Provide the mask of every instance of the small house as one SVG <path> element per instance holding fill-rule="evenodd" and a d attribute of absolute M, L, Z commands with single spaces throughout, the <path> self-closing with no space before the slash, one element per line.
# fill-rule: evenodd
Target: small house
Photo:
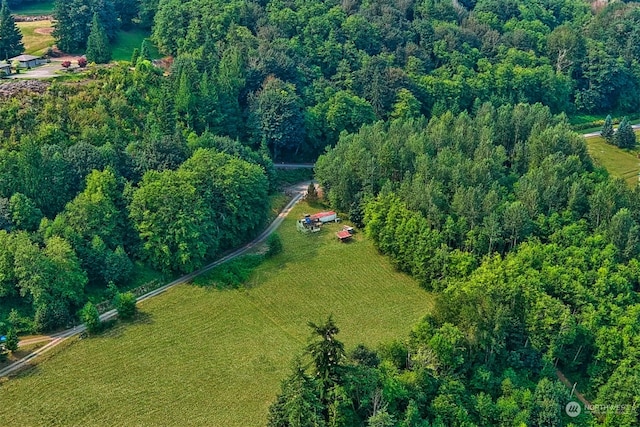
<path fill-rule="evenodd" d="M 21 68 L 32 68 L 37 66 L 42 63 L 40 57 L 29 55 L 24 54 L 8 59 L 12 63 L 15 61 L 19 62 Z"/>
<path fill-rule="evenodd" d="M 10 64 L 0 63 L 0 72 L 4 72 L 4 75 L 10 75 L 11 73 L 11 66 Z"/>

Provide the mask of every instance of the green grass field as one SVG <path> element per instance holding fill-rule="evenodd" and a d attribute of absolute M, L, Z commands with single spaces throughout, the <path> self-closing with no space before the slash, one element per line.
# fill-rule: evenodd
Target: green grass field
<path fill-rule="evenodd" d="M 31 16 L 38 15 L 48 15 L 53 13 L 54 7 L 54 0 L 47 0 L 43 1 L 28 3 L 24 3 L 20 5 L 13 7 L 11 11 L 14 14 Z"/>
<path fill-rule="evenodd" d="M 112 46 L 112 59 L 118 61 L 129 61 L 135 48 L 140 48 L 143 40 L 149 37 L 149 32 L 138 28 L 134 28 L 126 31 L 122 30 L 118 32 L 117 37 Z M 156 47 L 148 41 L 150 54 L 152 59 L 156 59 L 161 57 Z"/>
<path fill-rule="evenodd" d="M 23 43 L 25 47 L 25 53 L 38 56 L 44 54 L 54 43 L 54 37 L 51 35 L 52 27 L 51 21 L 35 21 L 33 22 L 19 22 L 17 25 L 23 35 Z"/>
<path fill-rule="evenodd" d="M 327 225 L 320 233 L 305 236 L 295 230 L 295 219 L 311 209 L 306 205 L 298 205 L 279 229 L 285 252 L 259 265 L 244 287 L 234 290 L 218 290 L 207 286 L 182 285 L 141 305 L 141 319 L 132 324 L 120 325 L 99 337 L 81 340 L 50 356 L 30 370 L 0 385 L 0 418 L 6 426 L 68 425 L 97 426 L 265 426 L 268 406 L 278 392 L 280 381 L 288 374 L 293 355 L 301 353 L 309 333 L 306 322 L 321 320 L 332 313 L 342 331 L 339 336 L 350 350 L 359 342 L 372 346 L 407 334 L 411 327 L 431 306 L 432 296 L 418 287 L 415 281 L 395 271 L 387 259 L 376 252 L 370 241 L 358 233 L 352 243 L 339 243 L 334 235 L 340 224 Z"/>
<path fill-rule="evenodd" d="M 612 176 L 622 177 L 630 185 L 634 186 L 638 184 L 638 179 L 640 171 L 640 161 L 637 151 L 623 150 L 606 143 L 604 139 L 600 137 L 591 137 L 586 139 L 588 150 L 595 163 L 606 168 Z M 640 138 L 640 133 L 636 131 L 636 135 Z"/>

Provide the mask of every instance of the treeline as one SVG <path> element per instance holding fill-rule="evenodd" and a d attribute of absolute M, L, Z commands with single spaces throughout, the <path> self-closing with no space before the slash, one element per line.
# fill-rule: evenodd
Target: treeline
<path fill-rule="evenodd" d="M 312 339 L 301 359 L 296 359 L 292 373 L 282 381 L 280 394 L 270 407 L 268 427 L 325 426 L 427 427 L 438 426 L 633 426 L 638 424 L 638 365 L 640 300 L 637 295 L 640 265 L 636 259 L 625 266 L 617 261 L 615 248 L 598 236 L 590 235 L 585 223 L 577 223 L 557 231 L 546 244 L 537 241 L 525 243 L 505 257 L 488 257 L 468 278 L 451 280 L 438 298 L 432 312 L 414 327 L 408 337 L 379 345 L 376 350 L 360 345 L 347 353 L 336 335 L 339 328 L 331 321 L 312 326 Z M 567 403 L 578 400 L 558 379 L 556 369 L 581 378 L 578 384 L 596 409 L 583 408 L 579 417 L 569 417 L 565 410 Z"/>
<path fill-rule="evenodd" d="M 459 381 L 456 407 L 466 408 L 438 421 L 430 408 L 444 396 L 430 386 L 433 397 L 423 401 L 410 397 L 388 406 L 399 410 L 392 415 L 400 421 L 414 399 L 421 418 L 445 425 L 513 425 L 514 421 L 535 425 L 563 425 L 559 413 L 565 397 L 559 388 L 546 409 L 555 408 L 557 418 L 537 422 L 530 400 L 514 404 L 511 415 L 500 415 L 505 389 L 504 381 L 511 375 L 534 396 L 544 377 L 554 378 L 554 367 L 582 379 L 581 388 L 598 403 L 618 402 L 627 412 L 604 414 L 612 425 L 635 425 L 640 380 L 637 334 L 640 281 L 640 212 L 638 187 L 631 189 L 621 180 L 609 177 L 605 170 L 594 168 L 586 152 L 584 139 L 571 131 L 563 116 L 553 116 L 547 107 L 523 105 L 495 107 L 484 104 L 475 113 L 447 114 L 427 120 L 392 121 L 363 127 L 359 133 L 342 137 L 337 146 L 318 159 L 315 175 L 326 190 L 329 202 L 361 224 L 381 252 L 389 255 L 397 268 L 416 277 L 425 288 L 440 291 L 434 312 L 415 328 L 423 342 L 416 348 L 415 337 L 396 343 L 402 349 L 400 361 L 408 359 L 405 375 L 412 377 L 424 369 L 430 374 Z M 481 393 L 484 407 L 473 407 Z"/>
<path fill-rule="evenodd" d="M 140 60 L 134 70 L 125 65 L 97 71 L 80 85 L 53 83 L 44 94 L 23 94 L 5 100 L 0 108 L 1 145 L 0 150 L 0 272 L 0 321 L 2 329 L 10 327 L 25 331 L 44 331 L 66 326 L 86 302 L 88 290 L 95 296 L 105 292 L 109 284 L 128 285 L 134 269 L 144 265 L 168 273 L 184 273 L 193 271 L 218 254 L 252 238 L 266 222 L 269 205 L 268 193 L 276 186 L 273 165 L 266 152 L 254 151 L 235 140 L 215 135 L 206 130 L 198 133 L 188 129 L 176 106 L 179 81 L 164 77 L 145 60 Z"/>
<path fill-rule="evenodd" d="M 226 115 L 217 128 L 226 135 L 269 148 L 275 159 L 318 155 L 325 146 L 336 142 L 341 131 L 353 132 L 362 125 L 381 119 L 440 115 L 447 111 L 472 111 L 487 100 L 495 105 L 542 102 L 555 113 L 635 112 L 640 106 L 640 76 L 637 66 L 640 14 L 637 3 L 612 2 L 595 14 L 583 0 L 564 0 L 559 2 L 486 0 L 458 2 L 424 0 L 400 1 L 384 0 L 362 1 L 270 1 L 161 0 L 155 18 L 153 38 L 162 52 L 180 59 L 199 61 L 197 75 L 218 76 L 218 84 L 206 84 L 189 69 L 184 69 L 191 93 L 216 93 Z M 185 115 L 196 108 L 194 103 L 184 103 Z M 239 117 L 249 117 L 244 124 Z"/>
<path fill-rule="evenodd" d="M 568 388 L 551 377 L 553 369 L 545 367 L 530 349 L 512 350 L 510 361 L 522 360 L 525 368 L 510 368 L 499 362 L 488 367 L 476 361 L 484 356 L 467 338 L 464 331 L 449 323 L 437 325 L 433 319 L 426 319 L 414 328 L 407 340 L 388 343 L 375 350 L 359 345 L 347 354 L 337 335 L 340 329 L 330 320 L 319 325 L 312 324 L 312 338 L 302 358 L 294 362 L 293 371 L 282 383 L 280 393 L 269 409 L 268 427 L 329 426 L 411 427 L 478 426 L 506 426 L 520 425 L 543 426 L 588 426 L 592 420 L 590 415 L 584 414 L 574 419 L 567 417 L 562 409 L 570 399 Z M 528 374 L 527 369 L 546 372 L 538 381 Z"/>
<path fill-rule="evenodd" d="M 55 0 L 53 14 L 56 21 L 53 34 L 58 48 L 67 53 L 79 53 L 84 51 L 91 43 L 89 39 L 91 32 L 97 33 L 96 27 L 100 27 L 100 34 L 106 36 L 107 40 L 111 42 L 115 40 L 119 29 L 127 30 L 136 25 L 142 28 L 150 29 L 157 4 L 157 0 Z"/>

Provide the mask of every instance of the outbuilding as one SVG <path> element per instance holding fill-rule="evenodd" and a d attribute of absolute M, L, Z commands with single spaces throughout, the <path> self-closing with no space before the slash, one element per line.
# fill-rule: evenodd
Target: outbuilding
<path fill-rule="evenodd" d="M 324 211 L 326 212 L 321 212 L 309 216 L 312 221 L 317 222 L 325 223 L 335 221 L 337 222 L 337 216 L 336 212 L 332 211 Z"/>
<path fill-rule="evenodd" d="M 0 72 L 4 72 L 4 75 L 10 75 L 11 73 L 11 66 L 10 64 L 0 63 Z"/>
<path fill-rule="evenodd" d="M 342 242 L 344 242 L 349 240 L 352 238 L 352 234 L 345 230 L 343 230 L 336 233 L 337 238 Z"/>
<path fill-rule="evenodd" d="M 23 54 L 9 59 L 12 64 L 15 61 L 19 62 L 21 68 L 32 68 L 37 66 L 41 64 L 41 58 L 36 56 Z"/>

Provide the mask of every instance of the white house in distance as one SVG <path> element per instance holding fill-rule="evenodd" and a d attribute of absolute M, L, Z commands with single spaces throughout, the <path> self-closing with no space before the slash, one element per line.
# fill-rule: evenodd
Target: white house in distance
<path fill-rule="evenodd" d="M 9 59 L 9 63 L 13 63 L 17 60 L 20 64 L 20 68 L 32 68 L 42 64 L 43 60 L 39 57 L 31 55 L 24 54 Z"/>

